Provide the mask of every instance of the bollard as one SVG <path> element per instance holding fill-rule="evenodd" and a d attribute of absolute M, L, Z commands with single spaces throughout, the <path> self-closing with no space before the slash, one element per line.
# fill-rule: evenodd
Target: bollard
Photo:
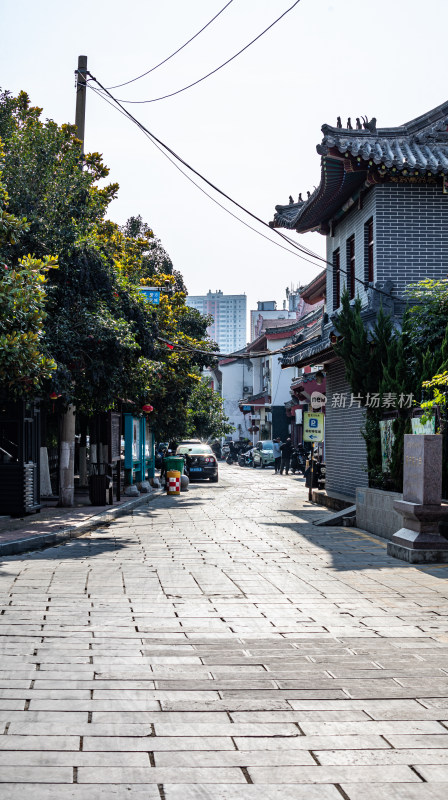
<path fill-rule="evenodd" d="M 181 475 L 180 471 L 174 470 L 169 470 L 166 474 L 166 489 L 168 495 L 180 495 L 181 487 Z"/>

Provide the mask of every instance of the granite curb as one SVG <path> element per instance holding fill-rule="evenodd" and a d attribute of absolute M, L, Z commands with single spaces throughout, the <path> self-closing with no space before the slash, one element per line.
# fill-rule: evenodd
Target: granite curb
<path fill-rule="evenodd" d="M 61 543 L 70 539 L 77 538 L 96 528 L 109 523 L 118 517 L 123 516 L 148 503 L 154 498 L 164 493 L 159 490 L 155 490 L 150 493 L 129 500 L 115 507 L 110 507 L 82 522 L 70 525 L 62 526 L 60 530 L 47 534 L 39 534 L 6 542 L 0 544 L 0 556 L 16 555 L 25 552 L 40 549 Z"/>

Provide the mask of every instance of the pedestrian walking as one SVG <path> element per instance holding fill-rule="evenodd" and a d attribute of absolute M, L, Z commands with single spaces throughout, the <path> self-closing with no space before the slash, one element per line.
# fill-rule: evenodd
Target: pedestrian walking
<path fill-rule="evenodd" d="M 281 444 L 281 440 L 282 439 L 278 438 L 273 441 L 273 446 L 274 464 L 275 474 L 279 474 L 281 465 L 281 450 L 280 448 Z"/>
<path fill-rule="evenodd" d="M 290 461 L 292 452 L 292 448 L 291 437 L 288 437 L 284 443 L 280 445 L 281 454 L 281 458 L 280 473 L 282 476 L 284 469 L 288 476 L 290 465 Z"/>

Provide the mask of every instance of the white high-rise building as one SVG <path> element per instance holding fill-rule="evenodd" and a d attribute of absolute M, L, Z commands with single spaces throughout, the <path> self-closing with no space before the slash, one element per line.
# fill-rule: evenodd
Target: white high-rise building
<path fill-rule="evenodd" d="M 203 314 L 212 316 L 214 321 L 207 330 L 209 336 L 219 345 L 220 353 L 231 353 L 242 348 L 246 345 L 246 318 L 247 312 L 246 295 L 227 295 L 220 291 L 213 292 L 209 290 L 207 295 L 195 296 L 188 296 L 186 302 L 188 306 L 195 308 Z"/>

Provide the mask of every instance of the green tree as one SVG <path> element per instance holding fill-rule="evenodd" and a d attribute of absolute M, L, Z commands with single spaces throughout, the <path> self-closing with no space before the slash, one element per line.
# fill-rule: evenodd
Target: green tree
<path fill-rule="evenodd" d="M 344 362 L 346 370 L 346 376 L 353 393 L 362 397 L 362 403 L 365 407 L 365 422 L 362 433 L 366 443 L 367 465 L 370 485 L 383 488 L 387 485 L 401 492 L 403 476 L 402 456 L 403 446 L 403 436 L 409 426 L 408 419 L 409 411 L 403 408 L 398 410 L 394 426 L 395 437 L 390 468 L 390 475 L 384 476 L 382 469 L 380 422 L 383 416 L 382 399 L 387 394 L 395 394 L 398 399 L 401 394 L 413 394 L 418 384 L 414 374 L 408 370 L 406 357 L 404 339 L 399 330 L 395 329 L 391 319 L 380 307 L 374 326 L 368 331 L 361 316 L 362 306 L 359 296 L 351 306 L 348 293 L 344 291 L 341 312 L 334 323 L 340 338 L 334 349 Z M 378 404 L 366 401 L 373 395 L 378 396 Z"/>
<path fill-rule="evenodd" d="M 217 348 L 205 333 L 209 320 L 186 306 L 186 290 L 182 279 L 158 239 L 140 217 L 132 217 L 123 228 L 105 219 L 108 206 L 119 188 L 115 182 L 98 188 L 98 181 L 107 179 L 108 171 L 98 153 L 84 155 L 74 127 L 41 120 L 41 108 L 32 107 L 24 91 L 15 98 L 5 91 L 0 97 L 0 137 L 4 146 L 4 183 L 12 198 L 9 213 L 18 218 L 27 216 L 28 224 L 18 228 L 8 242 L 8 254 L 13 263 L 24 264 L 28 253 L 33 253 L 45 270 L 49 255 L 58 258 L 59 270 L 48 274 L 45 298 L 36 294 L 46 305 L 45 332 L 39 322 L 42 352 L 57 363 L 46 389 L 59 394 L 68 410 L 62 436 L 73 436 L 73 408 L 88 415 L 109 409 L 123 402 L 135 413 L 147 402 L 154 406 L 153 421 L 157 436 L 166 438 L 181 435 L 186 431 L 188 401 L 201 368 L 214 361 Z M 148 306 L 140 290 L 143 284 L 160 286 L 163 291 L 160 307 Z M 174 342 L 174 350 L 166 346 L 164 338 Z"/>
<path fill-rule="evenodd" d="M 173 292 L 162 292 L 160 305 L 154 309 L 159 336 L 156 354 L 158 383 L 154 386 L 150 401 L 155 408 L 153 419 L 154 427 L 159 440 L 183 438 L 187 433 L 187 409 L 190 396 L 195 387 L 202 368 L 214 364 L 216 360 L 217 345 L 207 336 L 206 330 L 209 320 L 187 306 L 185 293 L 175 290 L 176 278 L 162 273 L 151 279 L 153 285 L 165 287 L 168 280 Z"/>
<path fill-rule="evenodd" d="M 45 287 L 48 270 L 57 267 L 57 261 L 49 255 L 40 260 L 27 255 L 17 261 L 12 256 L 11 251 L 18 237 L 28 230 L 28 225 L 24 219 L 19 219 L 8 211 L 8 195 L 1 181 L 0 170 L 0 393 L 5 397 L 14 398 L 38 392 L 44 379 L 50 377 L 56 367 L 56 363 L 46 352 L 42 341 L 44 333 L 43 328 L 46 316 L 45 307 L 46 294 Z"/>
<path fill-rule="evenodd" d="M 368 393 L 378 393 L 381 398 L 388 393 L 412 395 L 418 404 L 422 396 L 422 387 L 427 396 L 422 405 L 428 416 L 438 411 L 442 429 L 448 434 L 448 422 L 444 424 L 446 400 L 445 376 L 448 371 L 448 280 L 427 280 L 408 285 L 405 292 L 408 304 L 400 329 L 394 327 L 391 319 L 380 310 L 374 327 L 369 333 L 363 323 L 359 297 L 352 306 L 346 292 L 342 299 L 342 309 L 334 325 L 341 337 L 334 349 L 344 361 L 347 378 L 354 392 L 366 397 Z M 363 435 L 366 441 L 370 485 L 384 485 L 384 477 L 382 473 L 379 423 L 383 415 L 383 409 L 368 407 Z M 403 476 L 403 452 L 404 434 L 411 432 L 409 408 L 398 408 L 393 425 L 395 439 L 390 467 L 390 476 L 393 488 L 401 491 Z M 448 470 L 444 480 L 448 491 Z"/>
<path fill-rule="evenodd" d="M 154 408 L 151 419 L 158 440 L 181 438 L 186 435 L 186 417 L 188 400 L 197 378 L 198 370 L 215 362 L 218 346 L 208 338 L 206 330 L 212 319 L 203 316 L 196 310 L 186 305 L 186 290 L 181 276 L 173 267 L 171 260 L 155 237 L 151 228 L 138 217 L 131 217 L 123 228 L 107 220 L 99 226 L 102 243 L 122 280 L 138 290 L 147 284 L 161 288 L 160 306 L 146 306 L 147 317 L 154 327 L 155 342 L 153 360 L 146 372 L 148 379 L 144 401 L 150 403 Z M 155 241 L 157 256 L 151 248 Z M 167 341 L 173 344 L 173 349 L 167 345 Z"/>
<path fill-rule="evenodd" d="M 210 438 L 220 438 L 234 431 L 234 427 L 230 424 L 229 420 L 225 415 L 223 409 L 223 402 L 221 396 L 215 392 L 207 380 L 199 378 L 192 391 L 189 400 L 187 408 L 187 424 L 186 435 L 206 440 Z"/>
<path fill-rule="evenodd" d="M 105 217 L 109 202 L 116 194 L 118 186 L 113 183 L 98 189 L 98 180 L 107 178 L 108 172 L 98 152 L 82 156 L 81 143 L 76 137 L 74 126 L 57 124 L 50 120 L 42 121 L 40 108 L 32 107 L 26 94 L 22 92 L 15 98 L 8 93 L 0 95 L 0 133 L 5 151 L 3 175 L 6 187 L 11 197 L 10 210 L 16 215 L 26 216 L 28 224 L 10 245 L 10 256 L 18 261 L 30 252 L 43 260 L 50 252 L 58 257 L 59 271 L 49 275 L 47 285 L 47 316 L 43 344 L 57 363 L 49 388 L 61 396 L 67 405 L 74 403 L 78 409 L 89 414 L 111 408 L 123 397 L 138 402 L 146 397 L 151 370 L 150 363 L 154 355 L 154 324 L 137 289 L 117 265 L 108 241 Z"/>

